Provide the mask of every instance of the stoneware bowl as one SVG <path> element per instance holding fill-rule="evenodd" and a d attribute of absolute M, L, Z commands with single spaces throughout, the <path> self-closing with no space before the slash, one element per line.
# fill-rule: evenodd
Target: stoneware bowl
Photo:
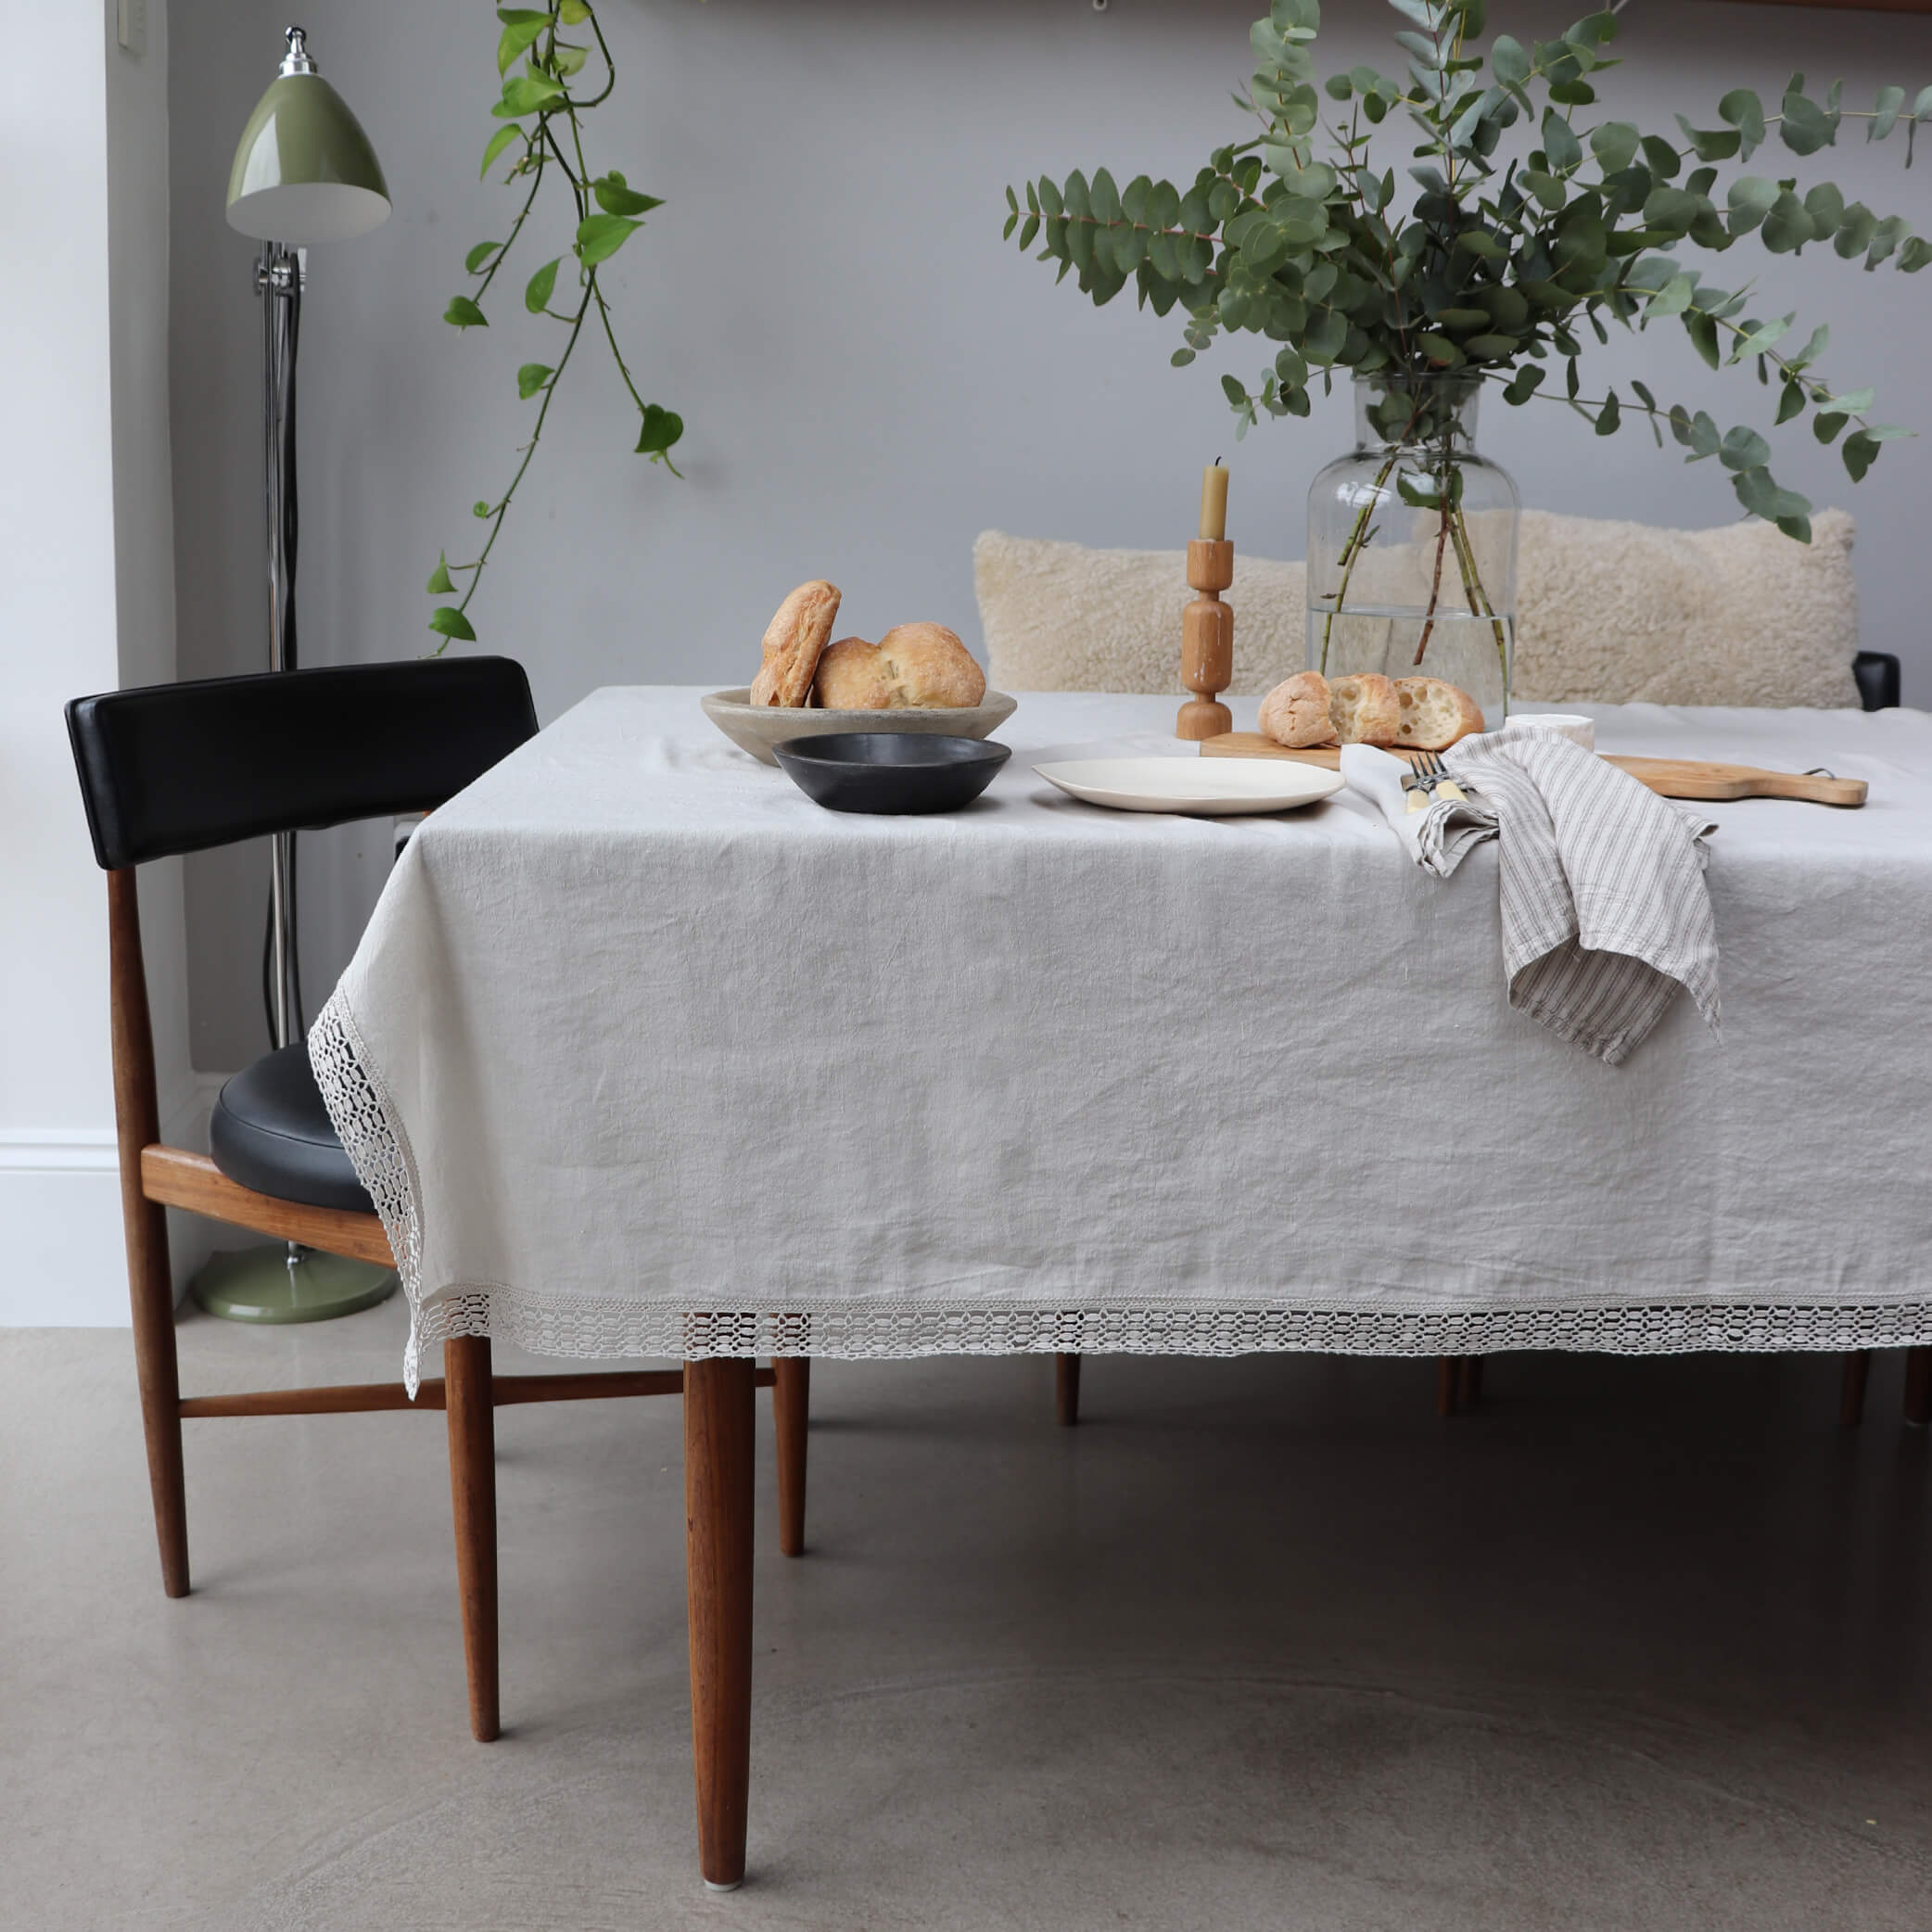
<path fill-rule="evenodd" d="M 779 743 L 774 748 L 776 761 L 811 799 L 829 809 L 850 812 L 901 815 L 954 811 L 976 800 L 1010 756 L 1009 747 L 966 736 L 868 731 L 798 737 Z"/>
<path fill-rule="evenodd" d="M 924 734 L 983 740 L 1017 709 L 1017 699 L 988 689 L 981 705 L 972 707 L 876 710 L 829 710 L 751 705 L 747 686 L 714 693 L 700 699 L 705 713 L 731 742 L 767 765 L 776 764 L 772 746 L 786 740 L 834 733 Z"/>

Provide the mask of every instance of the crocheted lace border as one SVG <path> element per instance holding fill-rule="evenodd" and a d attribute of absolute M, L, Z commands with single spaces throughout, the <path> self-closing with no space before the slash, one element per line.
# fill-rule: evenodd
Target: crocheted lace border
<path fill-rule="evenodd" d="M 1435 1309 L 1369 1307 L 1310 1299 L 1228 1307 L 1146 1300 L 1112 1306 L 999 1305 L 788 1297 L 784 1303 L 695 1311 L 672 1304 L 553 1296 L 493 1283 L 448 1288 L 423 1303 L 417 1173 L 405 1131 L 364 1049 L 351 1012 L 338 987 L 310 1033 L 310 1053 L 331 1120 L 379 1212 L 413 1313 L 404 1381 L 414 1393 L 424 1351 L 452 1337 L 495 1335 L 540 1354 L 587 1358 L 812 1355 L 852 1359 L 1052 1352 L 1212 1355 L 1290 1352 L 1415 1356 L 1546 1349 L 1626 1354 L 1831 1351 L 1932 1343 L 1932 1303 L 1922 1301 L 1847 1303 L 1668 1302 Z"/>

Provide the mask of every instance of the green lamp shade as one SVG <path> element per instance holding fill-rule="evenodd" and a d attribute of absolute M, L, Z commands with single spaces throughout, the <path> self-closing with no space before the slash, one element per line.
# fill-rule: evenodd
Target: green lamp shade
<path fill-rule="evenodd" d="M 351 110 L 325 80 L 311 72 L 283 75 L 270 85 L 254 110 L 237 147 L 228 187 L 227 216 L 231 226 L 252 237 L 296 246 L 351 238 L 376 227 L 389 213 L 388 188 L 373 147 Z"/>

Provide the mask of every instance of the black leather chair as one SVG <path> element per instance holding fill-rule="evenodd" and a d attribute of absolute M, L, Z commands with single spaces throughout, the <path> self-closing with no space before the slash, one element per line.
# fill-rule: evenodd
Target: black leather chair
<path fill-rule="evenodd" d="M 108 874 L 113 1057 L 122 1202 L 136 1356 L 164 1590 L 181 1597 L 189 1586 L 181 1421 L 196 1417 L 360 1412 L 409 1407 L 400 1382 L 181 1397 L 164 1207 L 171 1205 L 356 1259 L 393 1264 L 386 1233 L 328 1119 L 303 1044 L 269 1053 L 226 1083 L 210 1121 L 211 1157 L 162 1145 L 133 868 L 142 862 L 264 835 L 435 809 L 537 732 L 526 673 L 514 660 L 480 657 L 314 669 L 178 683 L 75 699 L 65 713 L 96 858 Z M 444 1378 L 423 1382 L 415 1406 L 446 1410 L 472 1727 L 482 1741 L 499 1731 L 493 1409 L 511 1403 L 681 1392 L 681 1370 L 494 1377 L 488 1338 L 456 1338 L 445 1343 Z M 757 1373 L 779 1409 L 781 1545 L 789 1556 L 802 1550 L 807 1363 L 797 1360 Z"/>

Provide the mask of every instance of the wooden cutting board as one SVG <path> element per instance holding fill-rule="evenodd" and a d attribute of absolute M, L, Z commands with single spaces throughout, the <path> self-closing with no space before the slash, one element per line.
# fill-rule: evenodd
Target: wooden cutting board
<path fill-rule="evenodd" d="M 1722 802 L 1754 796 L 1780 797 L 1848 807 L 1863 806 L 1869 790 L 1864 781 L 1786 772 L 1713 761 L 1609 756 L 1610 761 L 1661 795 L 1685 799 Z M 1226 732 L 1201 742 L 1202 756 L 1268 757 L 1290 759 L 1339 769 L 1339 747 L 1288 750 L 1257 732 Z M 1397 749 L 1396 756 L 1412 757 L 1413 754 Z"/>

